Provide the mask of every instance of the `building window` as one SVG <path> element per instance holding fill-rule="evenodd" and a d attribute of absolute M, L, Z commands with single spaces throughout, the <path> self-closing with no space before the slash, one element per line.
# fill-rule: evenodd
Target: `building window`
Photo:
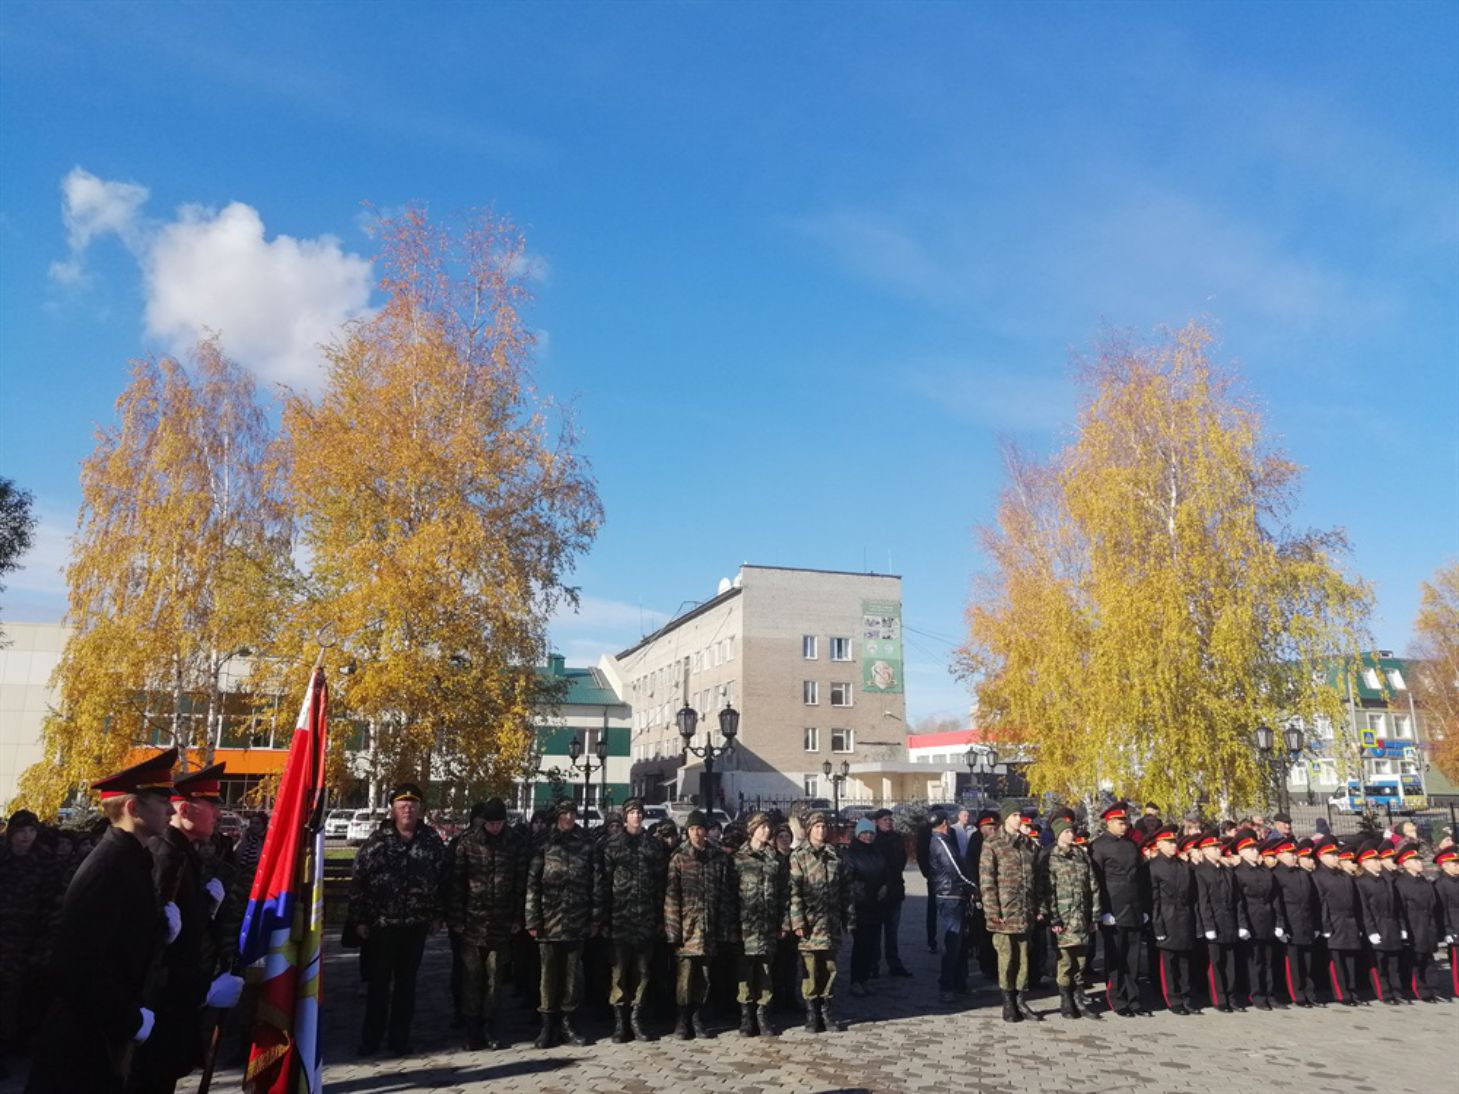
<path fill-rule="evenodd" d="M 807 660 L 816 660 L 818 657 L 818 636 L 814 635 L 803 635 L 802 642 L 803 658 Z"/>
<path fill-rule="evenodd" d="M 852 685 L 848 683 L 833 683 L 830 687 L 830 704 L 834 707 L 849 707 L 853 705 Z"/>
<path fill-rule="evenodd" d="M 1370 768 L 1370 774 L 1373 776 L 1392 776 L 1396 774 L 1395 766 L 1393 761 L 1385 759 L 1369 760 Z"/>
<path fill-rule="evenodd" d="M 1370 689 L 1375 690 L 1380 690 L 1382 686 L 1377 670 L 1372 668 L 1367 668 L 1363 670 L 1363 677 L 1365 685 Z"/>
<path fill-rule="evenodd" d="M 1393 690 L 1406 690 L 1406 684 L 1399 670 L 1395 669 L 1388 669 L 1387 674 L 1388 681 Z"/>
<path fill-rule="evenodd" d="M 719 644 L 716 643 L 711 646 L 712 660 L 712 664 L 716 667 L 721 664 L 721 649 Z"/>
<path fill-rule="evenodd" d="M 1387 716 L 1383 713 L 1368 713 L 1368 719 L 1369 729 L 1374 733 L 1375 737 L 1381 740 L 1387 738 Z"/>
<path fill-rule="evenodd" d="M 819 735 L 818 728 L 814 727 L 806 727 L 804 730 L 804 750 L 807 752 L 819 752 Z"/>
<path fill-rule="evenodd" d="M 1313 721 L 1313 732 L 1315 737 L 1322 740 L 1329 741 L 1333 740 L 1333 729 L 1331 719 L 1325 715 L 1316 715 Z"/>
<path fill-rule="evenodd" d="M 732 637 L 724 639 L 725 649 L 725 661 L 733 661 L 736 655 L 735 648 L 735 639 Z"/>
<path fill-rule="evenodd" d="M 1412 740 L 1413 736 L 1411 720 L 1408 715 L 1400 714 L 1393 714 L 1393 739 L 1406 740 Z"/>
<path fill-rule="evenodd" d="M 854 732 L 850 729 L 833 729 L 831 731 L 831 751 L 837 753 L 849 753 L 854 751 Z"/>
<path fill-rule="evenodd" d="M 1326 786 L 1335 786 L 1338 781 L 1337 762 L 1335 758 L 1322 758 L 1315 761 L 1315 769 L 1312 775 L 1313 784 Z"/>
<path fill-rule="evenodd" d="M 818 682 L 808 680 L 803 682 L 803 701 L 805 705 L 818 705 L 819 699 L 818 686 Z"/>
<path fill-rule="evenodd" d="M 1288 786 L 1299 788 L 1306 788 L 1308 785 L 1308 769 L 1306 764 L 1299 762 L 1293 765 L 1289 773 Z"/>
<path fill-rule="evenodd" d="M 844 637 L 830 637 L 830 657 L 831 661 L 846 662 L 852 661 L 852 643 L 850 638 Z"/>
<path fill-rule="evenodd" d="M 814 774 L 803 775 L 803 795 L 808 798 L 813 798 L 818 796 L 819 786 L 819 776 Z"/>

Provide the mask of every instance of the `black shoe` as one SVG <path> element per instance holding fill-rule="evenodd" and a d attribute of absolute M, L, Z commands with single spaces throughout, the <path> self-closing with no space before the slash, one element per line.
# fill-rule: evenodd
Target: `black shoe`
<path fill-rule="evenodd" d="M 690 1019 L 690 1007 L 679 1007 L 675 1030 L 676 1037 L 681 1040 L 689 1040 L 694 1038 L 694 1031 Z"/>
<path fill-rule="evenodd" d="M 912 978 L 914 974 L 902 965 L 896 965 L 889 969 L 888 975 L 897 978 Z"/>
<path fill-rule="evenodd" d="M 1190 1012 L 1186 1007 L 1180 1004 L 1175 1004 L 1168 1008 L 1170 1013 L 1179 1016 L 1189 1016 Z"/>
<path fill-rule="evenodd" d="M 696 1039 L 714 1039 L 714 1034 L 711 1033 L 704 1024 L 702 1008 L 694 1008 L 691 1013 L 691 1019 L 694 1032 Z"/>
<path fill-rule="evenodd" d="M 1075 989 L 1072 993 L 1074 1003 L 1080 1015 L 1084 1017 L 1099 1020 L 1101 1016 L 1095 1005 L 1081 992 Z"/>
<path fill-rule="evenodd" d="M 560 1028 L 563 1042 L 576 1046 L 585 1046 L 589 1041 L 573 1028 L 571 1015 L 565 1011 L 560 1017 Z"/>
<path fill-rule="evenodd" d="M 757 1035 L 757 1030 L 755 1024 L 755 1008 L 753 1004 L 744 1003 L 740 1005 L 740 1016 L 739 1033 L 741 1037 L 753 1037 Z"/>
<path fill-rule="evenodd" d="M 647 1033 L 642 1024 L 641 1006 L 633 1005 L 629 1012 L 629 1018 L 630 1028 L 636 1040 L 645 1042 L 653 1041 L 654 1037 Z"/>
<path fill-rule="evenodd" d="M 614 1005 L 614 1028 L 611 1038 L 613 1043 L 626 1043 L 632 1039 L 628 1023 L 628 1006 Z"/>
<path fill-rule="evenodd" d="M 1020 1014 L 1024 1019 L 1035 1021 L 1043 1021 L 1042 1016 L 1032 1009 L 1027 1000 L 1027 992 L 1014 992 L 1015 1003 Z"/>
<path fill-rule="evenodd" d="M 554 1020 L 555 1016 L 550 1013 L 541 1013 L 540 1018 L 541 1024 L 539 1033 L 534 1041 L 534 1046 L 539 1049 L 546 1049 L 552 1047 L 555 1041 L 556 1024 Z"/>
<path fill-rule="evenodd" d="M 1023 1021 L 1023 1016 L 1020 1012 L 1015 992 L 1004 991 L 1003 998 L 1002 1020 L 1009 1023 L 1014 1023 Z"/>
<path fill-rule="evenodd" d="M 757 1008 L 756 1021 L 760 1035 L 764 1037 L 775 1037 L 779 1035 L 772 1019 L 770 1007 L 762 1005 Z"/>
<path fill-rule="evenodd" d="M 504 1046 L 495 1036 L 495 1024 L 494 1020 L 489 1020 L 484 1023 L 483 1032 L 483 1046 L 486 1050 L 495 1051 L 502 1049 Z"/>
<path fill-rule="evenodd" d="M 1396 1006 L 1401 1005 L 1398 999 L 1391 997 L 1383 998 L 1383 1004 Z"/>
<path fill-rule="evenodd" d="M 467 1025 L 463 1040 L 465 1051 L 478 1051 L 486 1048 L 486 1041 L 481 1029 L 477 1024 L 471 1023 Z"/>
<path fill-rule="evenodd" d="M 1254 1001 L 1252 1005 L 1256 1009 L 1267 1011 L 1273 1010 L 1273 1005 L 1268 1001 L 1263 1000 L 1259 1001 Z"/>
<path fill-rule="evenodd" d="M 808 999 L 804 1001 L 805 1013 L 805 1022 L 804 1027 L 807 1032 L 812 1034 L 821 1032 L 819 1025 L 815 999 Z"/>
<path fill-rule="evenodd" d="M 833 1003 L 831 997 L 822 997 L 818 1003 L 818 1009 L 819 1020 L 822 1031 L 833 1033 L 843 1032 L 845 1027 L 833 1018 Z"/>
<path fill-rule="evenodd" d="M 1060 1000 L 1060 1016 L 1067 1019 L 1077 1019 L 1079 1014 L 1074 1001 L 1072 990 L 1067 988 L 1059 988 Z"/>
<path fill-rule="evenodd" d="M 1137 1017 L 1137 1012 L 1131 1008 L 1122 1008 L 1115 1011 L 1117 1015 L 1123 1018 L 1133 1018 Z"/>

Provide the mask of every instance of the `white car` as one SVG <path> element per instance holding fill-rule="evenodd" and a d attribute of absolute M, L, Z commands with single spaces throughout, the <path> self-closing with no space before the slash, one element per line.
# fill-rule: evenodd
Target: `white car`
<path fill-rule="evenodd" d="M 324 834 L 326 838 L 347 838 L 349 825 L 356 812 L 352 809 L 334 809 L 327 814 L 324 825 Z"/>
<path fill-rule="evenodd" d="M 644 822 L 646 826 L 650 826 L 664 820 L 668 820 L 669 814 L 667 808 L 661 804 L 649 804 L 644 806 Z"/>
<path fill-rule="evenodd" d="M 347 838 L 350 844 L 361 844 L 372 834 L 389 815 L 388 809 L 362 809 L 354 812 L 349 822 L 347 830 Z"/>

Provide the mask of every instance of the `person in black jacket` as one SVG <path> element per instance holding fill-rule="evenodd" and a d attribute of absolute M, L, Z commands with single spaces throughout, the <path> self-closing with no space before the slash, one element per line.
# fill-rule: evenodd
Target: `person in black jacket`
<path fill-rule="evenodd" d="M 976 893 L 976 886 L 963 871 L 957 850 L 956 840 L 950 832 L 947 815 L 941 810 L 933 809 L 928 816 L 931 834 L 928 853 L 929 881 L 929 902 L 936 906 L 937 921 L 942 935 L 942 955 L 939 979 L 939 1002 L 952 1003 L 955 994 L 967 991 L 967 970 L 963 949 L 966 939 L 965 916 L 971 894 Z"/>
<path fill-rule="evenodd" d="M 1247 926 L 1238 930 L 1247 970 L 1250 1004 L 1258 1009 L 1271 1010 L 1273 1005 L 1274 960 L 1273 945 L 1285 937 L 1280 891 L 1272 871 L 1259 863 L 1262 851 L 1254 832 L 1247 828 L 1236 835 L 1234 846 L 1242 861 L 1235 871 L 1238 887 L 1238 896 L 1243 906 Z"/>
<path fill-rule="evenodd" d="M 980 902 L 974 902 L 969 911 L 967 919 L 967 931 L 964 950 L 967 961 L 976 961 L 984 980 L 991 984 L 996 984 L 998 968 L 997 955 L 991 932 L 987 928 L 986 919 Z M 969 878 L 978 878 L 983 845 L 1002 828 L 1002 816 L 997 810 L 985 809 L 976 816 L 974 830 L 969 839 L 961 871 Z"/>
<path fill-rule="evenodd" d="M 1284 970 L 1288 996 L 1294 1005 L 1308 1009 L 1318 1003 L 1313 961 L 1314 946 L 1317 940 L 1320 911 L 1315 884 L 1310 874 L 1298 864 L 1297 847 L 1291 837 L 1280 839 L 1276 849 L 1278 862 L 1275 873 L 1280 889 L 1287 930 Z"/>
<path fill-rule="evenodd" d="M 1439 943 L 1441 918 L 1440 903 L 1434 884 L 1424 877 L 1423 862 L 1417 846 L 1410 844 L 1399 850 L 1397 862 L 1401 872 L 1394 884 L 1402 905 L 1411 965 L 1410 985 L 1414 998 L 1431 1004 L 1439 1001 L 1430 981 L 1429 972 L 1433 962 L 1433 955 Z"/>
<path fill-rule="evenodd" d="M 889 976 L 908 977 L 912 975 L 900 959 L 898 940 L 901 913 L 906 894 L 904 874 L 907 859 L 906 846 L 901 833 L 895 831 L 893 812 L 882 808 L 871 815 L 876 828 L 874 844 L 885 860 L 887 894 L 881 910 L 882 934 L 882 952 L 887 963 Z"/>
<path fill-rule="evenodd" d="M 1360 901 L 1355 883 L 1355 849 L 1349 846 L 1341 846 L 1329 836 L 1315 847 L 1319 864 L 1314 878 L 1319 900 L 1319 927 L 1329 956 L 1329 975 L 1334 1001 L 1346 1006 L 1364 1005 L 1359 998 L 1357 965 L 1362 946 L 1363 932 Z"/>
<path fill-rule="evenodd" d="M 1439 899 L 1441 925 L 1440 940 L 1446 947 L 1450 963 L 1451 988 L 1455 999 L 1459 999 L 1459 848 L 1450 845 L 1440 849 L 1435 856 L 1434 861 L 1441 871 L 1435 881 L 1436 894 Z"/>
<path fill-rule="evenodd" d="M 874 822 L 864 817 L 856 823 L 854 836 L 846 851 L 846 861 L 850 871 L 853 903 L 856 909 L 856 926 L 852 933 L 851 976 L 851 995 L 862 996 L 867 995 L 867 984 L 879 960 L 879 945 L 882 927 L 882 913 L 887 893 L 887 861 L 874 843 L 876 834 Z"/>
<path fill-rule="evenodd" d="M 1402 909 L 1395 887 L 1384 877 L 1378 844 L 1371 841 L 1364 844 L 1358 853 L 1357 860 L 1362 871 L 1357 881 L 1365 931 L 1370 950 L 1370 972 L 1376 998 L 1387 1005 L 1398 1005 L 1402 998 L 1399 961 L 1406 932 L 1402 924 Z"/>
<path fill-rule="evenodd" d="M 1138 976 L 1140 931 L 1145 919 L 1141 898 L 1141 854 L 1135 843 L 1127 837 L 1129 830 L 1129 813 L 1125 802 L 1110 805 L 1101 815 L 1107 829 L 1089 844 L 1096 885 L 1097 910 L 1104 944 L 1104 962 L 1107 985 L 1106 997 L 1109 1008 L 1121 1016 L 1131 1017 L 1142 1011 Z"/>
<path fill-rule="evenodd" d="M 1158 953 L 1160 982 L 1167 1008 L 1174 1014 L 1183 1016 L 1200 1012 L 1192 1006 L 1190 985 L 1190 956 L 1195 944 L 1197 885 L 1189 863 L 1178 857 L 1178 832 L 1174 826 L 1165 826 L 1153 835 L 1158 854 L 1148 867 L 1151 891 L 1151 924 Z"/>
<path fill-rule="evenodd" d="M 936 900 L 931 897 L 931 882 L 932 874 L 930 842 L 932 838 L 933 828 L 929 814 L 928 822 L 918 827 L 916 833 L 916 858 L 919 870 L 928 884 L 929 895 L 926 902 L 925 917 L 926 940 L 929 952 L 934 954 L 938 953 L 938 928 Z"/>
<path fill-rule="evenodd" d="M 177 749 L 171 749 L 92 786 L 102 795 L 102 810 L 110 826 L 74 876 L 64 897 L 52 968 L 54 998 L 36 1048 L 25 1091 L 30 1094 L 119 1094 L 123 1091 L 135 1046 L 147 1042 L 155 1024 L 155 1012 L 143 1003 L 144 984 L 159 948 L 175 937 L 181 922 L 176 908 L 160 905 L 152 880 L 153 860 L 144 842 L 163 833 L 173 812 L 170 799 Z"/>
<path fill-rule="evenodd" d="M 1231 1013 L 1236 1005 L 1236 956 L 1240 928 L 1250 932 L 1244 917 L 1246 907 L 1238 900 L 1237 883 L 1233 870 L 1223 863 L 1223 843 L 1213 830 L 1203 835 L 1198 844 L 1205 860 L 1194 868 L 1197 891 L 1197 928 L 1205 942 L 1207 951 L 1207 974 L 1211 1005 L 1223 1013 Z"/>

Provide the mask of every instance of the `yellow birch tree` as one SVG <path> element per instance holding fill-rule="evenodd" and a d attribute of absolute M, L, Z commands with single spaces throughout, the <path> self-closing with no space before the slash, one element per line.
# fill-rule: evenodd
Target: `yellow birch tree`
<path fill-rule="evenodd" d="M 1416 662 L 1411 674 L 1414 697 L 1420 708 L 1432 760 L 1452 783 L 1459 783 L 1459 562 L 1439 568 L 1430 581 L 1420 583 L 1420 610 L 1415 620 L 1410 656 Z"/>
<path fill-rule="evenodd" d="M 1327 684 L 1333 656 L 1364 649 L 1372 593 L 1338 566 L 1347 545 L 1341 531 L 1296 530 L 1290 523 L 1300 478 L 1299 468 L 1264 438 L 1261 415 L 1206 353 L 1211 336 L 1193 324 L 1153 347 L 1110 339 L 1084 371 L 1085 396 L 1074 441 L 1043 465 L 1014 459 L 994 525 L 979 533 L 992 568 L 974 587 L 960 669 L 976 684 L 980 719 L 995 736 L 1029 744 L 1033 789 L 1083 797 L 1102 787 L 1171 803 L 1252 803 L 1271 785 L 1252 745 L 1255 726 L 1325 715 L 1344 733 L 1340 693 Z M 1344 759 L 1356 758 L 1356 742 L 1342 741 Z"/>
<path fill-rule="evenodd" d="M 284 404 L 283 435 L 288 492 L 307 569 L 306 591 L 276 649 L 278 665 L 298 667 L 313 658 L 321 626 L 339 643 L 329 656 L 354 671 L 336 678 L 336 710 L 365 727 L 361 762 L 349 772 L 378 784 L 390 778 L 443 779 L 504 793 L 528 764 L 534 715 L 551 698 L 535 668 L 544 662 L 547 621 L 555 608 L 578 595 L 565 580 L 578 554 L 591 543 L 603 514 L 569 416 L 533 390 L 530 375 L 533 336 L 522 320 L 526 255 L 523 237 L 502 219 L 481 215 L 456 228 L 434 224 L 415 208 L 380 224 L 383 306 L 326 349 L 329 379 L 321 396 L 293 395 Z M 346 775 L 344 734 L 336 734 L 330 771 L 337 781 Z"/>
<path fill-rule="evenodd" d="M 130 749 L 143 745 L 174 745 L 210 756 L 220 716 L 219 672 L 230 655 L 266 641 L 288 555 L 288 521 L 267 473 L 270 433 L 250 375 L 225 357 L 215 338 L 198 344 L 191 373 L 172 358 L 134 362 L 129 384 L 117 401 L 118 424 L 98 430 L 96 447 L 81 468 L 82 503 L 67 571 L 69 639 L 52 681 L 60 700 L 43 725 L 43 759 L 22 774 L 19 800 L 48 814 L 88 782 L 118 767 Z"/>

